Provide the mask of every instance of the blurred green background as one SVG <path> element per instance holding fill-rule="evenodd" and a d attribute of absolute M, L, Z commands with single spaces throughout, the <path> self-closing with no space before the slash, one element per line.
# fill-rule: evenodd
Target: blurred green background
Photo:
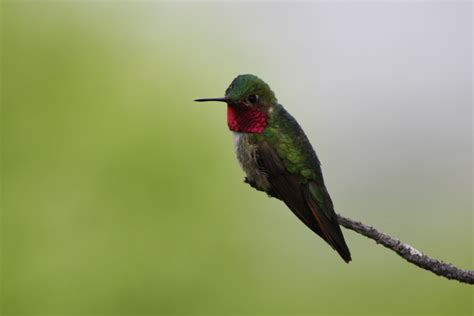
<path fill-rule="evenodd" d="M 220 96 L 237 73 L 256 73 L 271 85 L 280 101 L 299 119 L 320 156 L 327 183 L 338 212 L 373 225 L 438 258 L 472 270 L 472 97 L 471 2 L 405 2 L 223 3 L 70 1 L 1 1 L 1 314 L 6 315 L 472 315 L 472 287 L 426 273 L 358 234 L 344 231 L 354 259 L 348 266 L 330 248 L 301 224 L 281 203 L 249 188 L 235 159 L 232 138 L 225 122 L 225 108 L 217 104 L 194 104 L 193 98 Z"/>

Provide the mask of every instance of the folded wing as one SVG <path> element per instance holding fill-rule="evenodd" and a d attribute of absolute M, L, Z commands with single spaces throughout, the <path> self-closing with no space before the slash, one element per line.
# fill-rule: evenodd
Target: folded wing
<path fill-rule="evenodd" d="M 257 162 L 261 170 L 265 172 L 271 185 L 271 191 L 269 194 L 283 201 L 302 222 L 322 238 L 338 252 L 343 259 L 347 262 L 351 261 L 351 256 L 338 223 L 336 215 L 334 211 L 332 202 L 322 180 L 318 183 L 318 179 L 312 180 L 303 179 L 300 175 L 291 173 L 286 169 L 283 162 L 273 148 L 264 140 L 259 146 L 257 153 Z"/>

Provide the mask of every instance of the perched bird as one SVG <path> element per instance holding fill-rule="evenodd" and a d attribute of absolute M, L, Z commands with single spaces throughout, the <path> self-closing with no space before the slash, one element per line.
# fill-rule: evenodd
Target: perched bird
<path fill-rule="evenodd" d="M 284 108 L 277 100 L 269 85 L 259 78 L 250 74 L 236 76 L 226 91 L 224 97 L 199 99 L 194 100 L 199 102 L 210 101 L 218 101 L 227 103 L 227 119 L 228 127 L 234 134 L 237 158 L 246 175 L 245 182 L 257 190 L 266 192 L 269 196 L 282 200 L 303 223 L 322 238 L 338 252 L 345 262 L 349 262 L 351 258 L 350 252 L 343 237 L 331 199 L 325 186 L 319 160 L 308 139 L 299 124 Z"/>

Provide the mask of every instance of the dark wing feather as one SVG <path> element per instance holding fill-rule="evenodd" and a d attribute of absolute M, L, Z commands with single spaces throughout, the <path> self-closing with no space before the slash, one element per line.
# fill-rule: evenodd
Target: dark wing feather
<path fill-rule="evenodd" d="M 350 252 L 346 244 L 338 223 L 329 195 L 323 184 L 319 186 L 316 182 L 304 181 L 297 175 L 293 174 L 288 171 L 276 152 L 265 140 L 259 144 L 257 152 L 257 163 L 262 171 L 265 172 L 271 185 L 271 191 L 269 194 L 283 201 L 302 222 L 322 238 L 337 251 L 346 262 L 351 260 Z"/>

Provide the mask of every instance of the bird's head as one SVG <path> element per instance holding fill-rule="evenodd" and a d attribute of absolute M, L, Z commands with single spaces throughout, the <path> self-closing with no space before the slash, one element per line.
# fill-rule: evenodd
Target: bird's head
<path fill-rule="evenodd" d="M 238 75 L 232 82 L 225 92 L 225 97 L 217 98 L 196 99 L 195 101 L 201 102 L 208 101 L 218 101 L 227 103 L 227 120 L 229 129 L 236 132 L 249 133 L 262 133 L 265 128 L 268 124 L 268 120 L 272 113 L 274 108 L 277 104 L 277 100 L 269 85 L 259 78 L 250 74 Z"/>

